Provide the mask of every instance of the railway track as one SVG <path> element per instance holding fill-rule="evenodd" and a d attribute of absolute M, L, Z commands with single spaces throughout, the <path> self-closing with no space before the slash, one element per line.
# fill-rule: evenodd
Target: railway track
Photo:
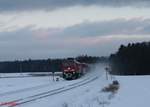
<path fill-rule="evenodd" d="M 69 90 L 82 86 L 93 81 L 97 79 L 99 77 L 95 77 L 91 78 L 87 78 L 81 81 L 68 85 L 62 87 L 47 91 L 43 92 L 33 95 L 22 98 L 16 99 L 12 101 L 6 103 L 5 107 L 13 107 L 25 104 L 31 102 L 44 98 L 57 94 L 68 91 Z M 4 106 L 2 105 L 0 105 L 0 106 Z"/>
<path fill-rule="evenodd" d="M 44 88 L 49 87 L 49 84 L 41 84 L 43 85 L 39 85 L 32 87 L 25 88 L 11 91 L 6 92 L 2 93 L 0 93 L 0 97 L 4 97 L 7 96 L 10 97 L 8 96 L 18 93 L 16 94 L 21 93 L 22 93 L 34 90 L 36 90 Z M 87 79 L 81 80 L 84 81 L 88 79 L 90 78 L 85 78 Z M 74 83 L 70 85 L 76 84 L 77 83 Z"/>

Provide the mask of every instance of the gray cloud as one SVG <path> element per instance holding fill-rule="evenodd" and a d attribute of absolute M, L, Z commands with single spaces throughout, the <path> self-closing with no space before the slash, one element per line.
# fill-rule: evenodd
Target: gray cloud
<path fill-rule="evenodd" d="M 100 22 L 93 22 L 95 23 L 91 22 L 92 23 L 88 22 L 87 22 L 70 27 L 66 28 L 62 33 L 62 35 L 67 36 L 67 35 L 70 36 L 77 36 L 81 37 L 94 36 L 100 36 L 117 35 L 150 35 L 150 19 L 143 20 L 141 19 L 133 19 L 129 20 L 121 19 L 117 19 L 115 20 Z"/>
<path fill-rule="evenodd" d="M 72 6 L 79 5 L 86 6 L 93 5 L 102 6 L 119 7 L 126 6 L 130 6 L 149 7 L 149 5 L 150 1 L 148 0 L 0 0 L 0 11 L 19 11 L 24 10 L 22 11 L 31 10 L 42 10 L 40 9 L 49 10 L 58 9 L 60 8 Z"/>
<path fill-rule="evenodd" d="M 56 32 L 57 29 L 50 29 L 40 30 L 41 29 L 35 30 L 31 30 L 31 27 L 25 27 L 27 28 L 20 29 L 16 31 L 6 32 L 0 32 L 0 48 L 1 52 L 0 56 L 0 60 L 9 60 L 22 59 L 26 59 L 30 58 L 35 59 L 47 58 L 54 57 L 61 57 L 76 56 L 82 54 L 80 53 L 84 53 L 84 45 L 82 46 L 81 47 L 79 43 L 75 46 L 74 47 L 73 42 L 76 43 L 76 41 L 62 37 L 58 36 L 58 33 L 54 34 L 50 33 L 54 31 L 53 30 Z M 80 48 L 78 47 L 80 46 Z"/>
<path fill-rule="evenodd" d="M 121 43 L 126 44 L 130 42 L 142 41 L 145 40 L 150 40 L 150 38 L 142 38 L 138 39 L 134 38 L 129 38 L 124 40 L 123 38 L 113 38 L 110 40 L 106 40 L 102 38 L 101 38 L 100 42 L 92 43 L 92 39 L 91 41 L 87 41 L 87 37 L 89 37 L 94 40 L 96 40 L 98 36 L 99 37 L 103 37 L 111 35 L 121 35 L 131 35 L 129 36 L 136 35 L 150 35 L 150 20 L 143 20 L 137 19 L 127 20 L 123 19 L 120 19 L 116 20 L 101 22 L 96 22 L 92 23 L 88 22 L 83 23 L 70 27 L 61 30 L 57 29 L 46 29 L 31 30 L 30 26 L 16 31 L 6 32 L 0 32 L 0 48 L 1 52 L 0 56 L 0 60 L 5 60 L 24 59 L 33 58 L 37 59 L 41 58 L 58 57 L 76 56 L 82 54 L 97 55 L 101 56 L 102 55 L 108 55 L 112 52 L 114 52 L 118 48 Z"/>

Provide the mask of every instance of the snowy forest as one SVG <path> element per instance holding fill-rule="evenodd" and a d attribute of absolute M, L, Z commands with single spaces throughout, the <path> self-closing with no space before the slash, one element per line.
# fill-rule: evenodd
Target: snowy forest
<path fill-rule="evenodd" d="M 129 43 L 126 47 L 125 45 L 121 45 L 117 53 L 111 55 L 109 59 L 110 60 L 111 72 L 112 74 L 123 75 L 149 75 L 150 73 L 150 42 L 144 42 L 140 43 L 131 43 L 133 44 Z"/>
<path fill-rule="evenodd" d="M 51 71 L 60 72 L 61 70 L 61 65 L 64 60 L 68 59 L 69 58 L 66 58 L 62 59 L 54 59 L 32 60 L 32 59 L 20 61 L 18 60 L 14 61 L 10 61 L 0 62 L 0 73 L 12 73 L 29 72 L 53 72 Z M 79 56 L 75 58 L 72 58 L 80 62 L 83 62 L 89 64 L 93 64 L 99 62 L 107 62 L 108 60 L 108 58 L 104 57 L 89 56 L 85 55 L 80 55 L 82 56 Z"/>

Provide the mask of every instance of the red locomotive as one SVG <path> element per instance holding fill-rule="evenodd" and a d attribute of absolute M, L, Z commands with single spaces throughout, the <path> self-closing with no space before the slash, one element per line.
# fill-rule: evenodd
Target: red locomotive
<path fill-rule="evenodd" d="M 84 63 L 81 63 L 75 60 L 67 60 L 63 62 L 62 66 L 63 78 L 65 78 L 67 80 L 77 79 L 78 78 L 86 72 L 88 68 L 88 65 Z"/>

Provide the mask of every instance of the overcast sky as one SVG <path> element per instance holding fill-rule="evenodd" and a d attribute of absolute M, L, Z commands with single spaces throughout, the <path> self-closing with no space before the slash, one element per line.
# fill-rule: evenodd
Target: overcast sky
<path fill-rule="evenodd" d="M 116 52 L 121 44 L 127 44 L 130 42 L 135 42 L 150 41 L 150 0 L 0 0 L 0 61 L 9 60 L 15 60 L 32 59 L 61 58 L 65 57 L 76 56 L 85 54 L 95 56 L 108 56 L 112 53 Z"/>

